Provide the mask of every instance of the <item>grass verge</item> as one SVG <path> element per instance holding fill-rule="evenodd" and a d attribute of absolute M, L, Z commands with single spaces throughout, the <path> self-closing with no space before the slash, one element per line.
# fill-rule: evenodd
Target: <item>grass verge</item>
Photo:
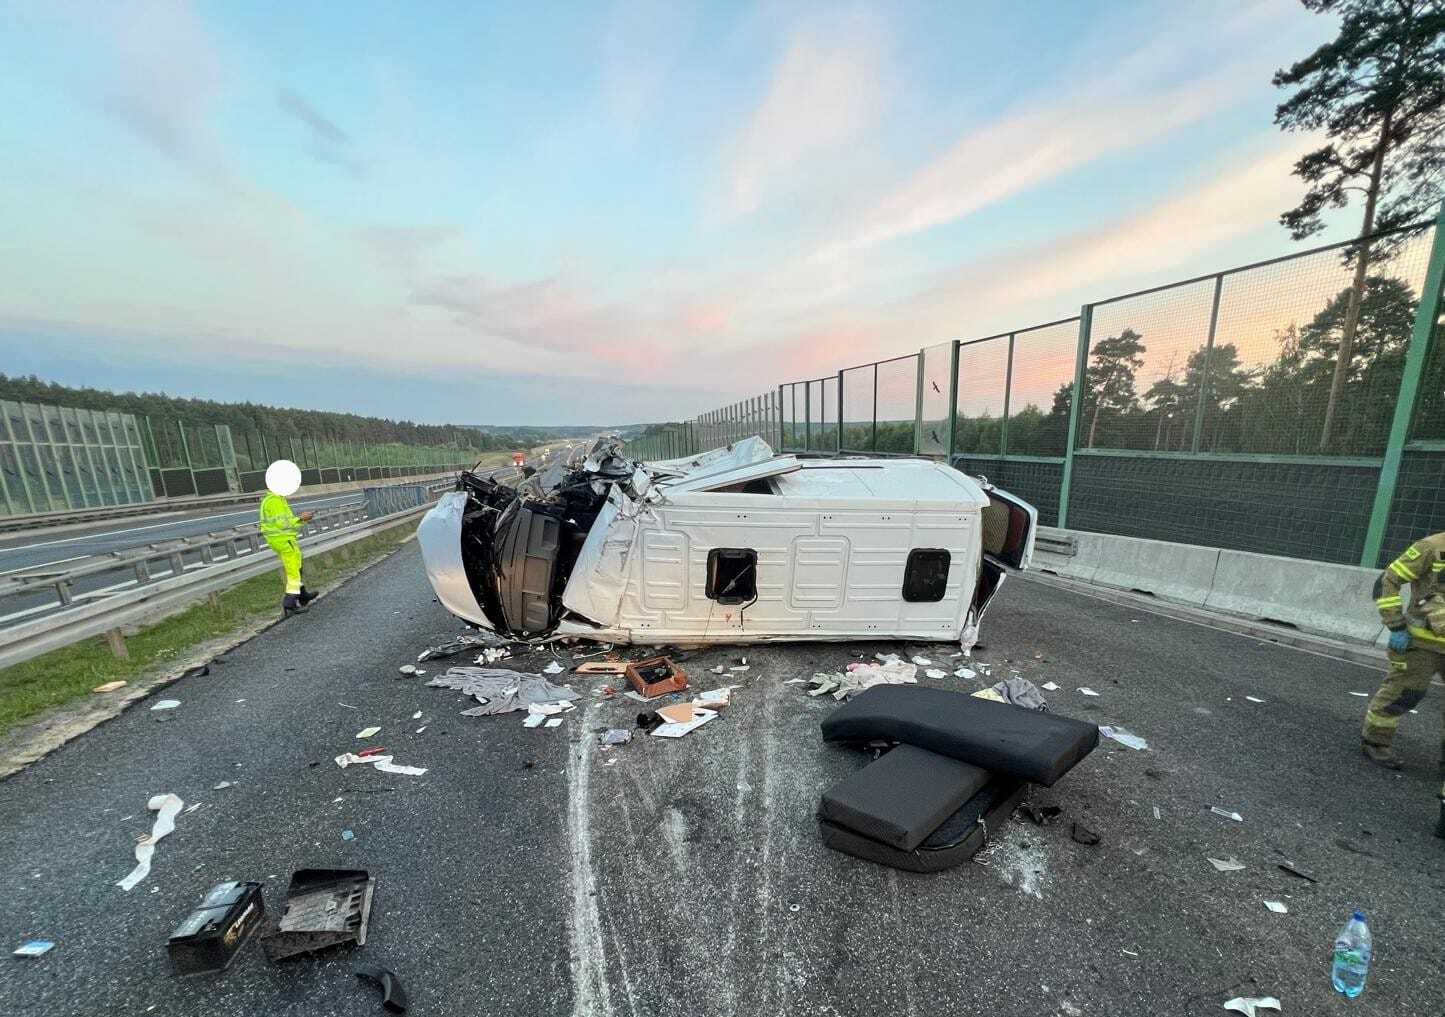
<path fill-rule="evenodd" d="M 278 564 L 277 573 L 254 577 L 218 594 L 216 606 L 205 600 L 126 637 L 130 658 L 122 661 L 111 653 L 102 637 L 86 640 L 0 671 L 0 738 L 16 726 L 44 712 L 90 694 L 91 688 L 115 680 L 137 681 L 161 673 L 194 647 L 242 631 L 279 614 L 282 582 Z M 346 546 L 305 560 L 305 576 L 308 588 L 320 592 L 355 573 L 378 557 L 397 548 L 416 531 L 414 519 Z"/>

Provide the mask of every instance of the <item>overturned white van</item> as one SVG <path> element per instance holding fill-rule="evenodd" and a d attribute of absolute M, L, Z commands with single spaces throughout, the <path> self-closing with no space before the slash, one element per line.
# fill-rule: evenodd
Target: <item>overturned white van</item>
<path fill-rule="evenodd" d="M 641 464 L 626 459 L 617 440 L 601 439 L 585 456 L 564 457 L 515 487 L 470 473 L 423 518 L 418 535 L 429 578 L 443 606 L 466 621 L 517 639 L 577 636 L 622 643 L 737 643 L 790 640 L 903 639 L 972 641 L 978 621 L 1009 570 L 1028 567 L 1037 518 L 1035 508 L 979 480 L 928 459 L 878 458 L 803 459 L 775 453 L 761 438 L 754 438 L 687 459 Z"/>

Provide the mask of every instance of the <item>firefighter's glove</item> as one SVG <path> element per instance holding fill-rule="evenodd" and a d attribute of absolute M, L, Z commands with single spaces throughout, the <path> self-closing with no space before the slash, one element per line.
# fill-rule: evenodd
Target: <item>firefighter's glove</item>
<path fill-rule="evenodd" d="M 1413 640 L 1411 633 L 1405 629 L 1402 629 L 1391 632 L 1388 642 L 1389 649 L 1397 653 L 1402 653 L 1407 651 L 1411 647 Z"/>

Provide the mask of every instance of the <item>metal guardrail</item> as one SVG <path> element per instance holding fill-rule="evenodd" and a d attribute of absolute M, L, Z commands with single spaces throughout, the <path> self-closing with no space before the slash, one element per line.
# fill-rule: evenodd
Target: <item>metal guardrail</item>
<path fill-rule="evenodd" d="M 35 570 L 0 579 L 0 599 L 51 592 L 55 599 L 6 617 L 13 619 L 33 614 L 40 615 L 0 629 L 0 669 L 96 635 L 108 634 L 113 651 L 124 656 L 120 627 L 175 608 L 276 568 L 276 559 L 253 523 L 195 537 L 184 538 L 99 557 L 67 570 Z M 313 555 L 343 546 L 421 515 L 452 483 L 447 481 L 425 485 L 428 496 L 423 502 L 377 517 L 368 517 L 364 501 L 316 512 L 300 542 Z M 93 590 L 75 592 L 79 580 L 112 573 L 128 574 L 125 580 Z"/>
<path fill-rule="evenodd" d="M 65 526 L 145 515 L 176 513 L 200 509 L 258 503 L 264 492 L 254 491 L 228 494 L 162 499 L 139 503 L 12 516 L 0 516 L 0 534 L 57 526 Z M 302 490 L 301 495 L 309 497 L 341 492 L 311 491 Z M 449 476 L 454 476 L 456 471 L 437 470 Z M 415 483 L 432 483 L 425 480 Z"/>

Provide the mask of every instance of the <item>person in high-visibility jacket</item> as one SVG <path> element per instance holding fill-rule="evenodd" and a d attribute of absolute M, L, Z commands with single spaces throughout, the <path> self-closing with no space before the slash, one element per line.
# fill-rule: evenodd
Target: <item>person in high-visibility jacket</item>
<path fill-rule="evenodd" d="M 1362 747 L 1366 756 L 1381 766 L 1398 770 L 1402 763 L 1391 747 L 1401 718 L 1424 699 L 1432 677 L 1445 669 L 1445 532 L 1419 539 L 1387 566 L 1375 583 L 1374 594 L 1382 621 L 1389 631 L 1388 650 L 1389 672 L 1368 706 L 1362 729 Z M 1445 731 L 1442 731 L 1440 809 L 1435 835 L 1445 838 Z M 1408 601 L 1402 594 L 1403 585 L 1411 587 Z"/>
<path fill-rule="evenodd" d="M 313 518 L 313 512 L 303 511 L 299 516 L 294 513 L 286 499 L 300 487 L 301 477 L 299 468 L 290 460 L 277 460 L 269 466 L 266 473 L 267 494 L 261 501 L 259 512 L 259 531 L 280 559 L 284 574 L 283 617 L 303 612 L 316 596 L 305 589 L 302 575 L 302 556 L 298 541 L 301 527 Z"/>

